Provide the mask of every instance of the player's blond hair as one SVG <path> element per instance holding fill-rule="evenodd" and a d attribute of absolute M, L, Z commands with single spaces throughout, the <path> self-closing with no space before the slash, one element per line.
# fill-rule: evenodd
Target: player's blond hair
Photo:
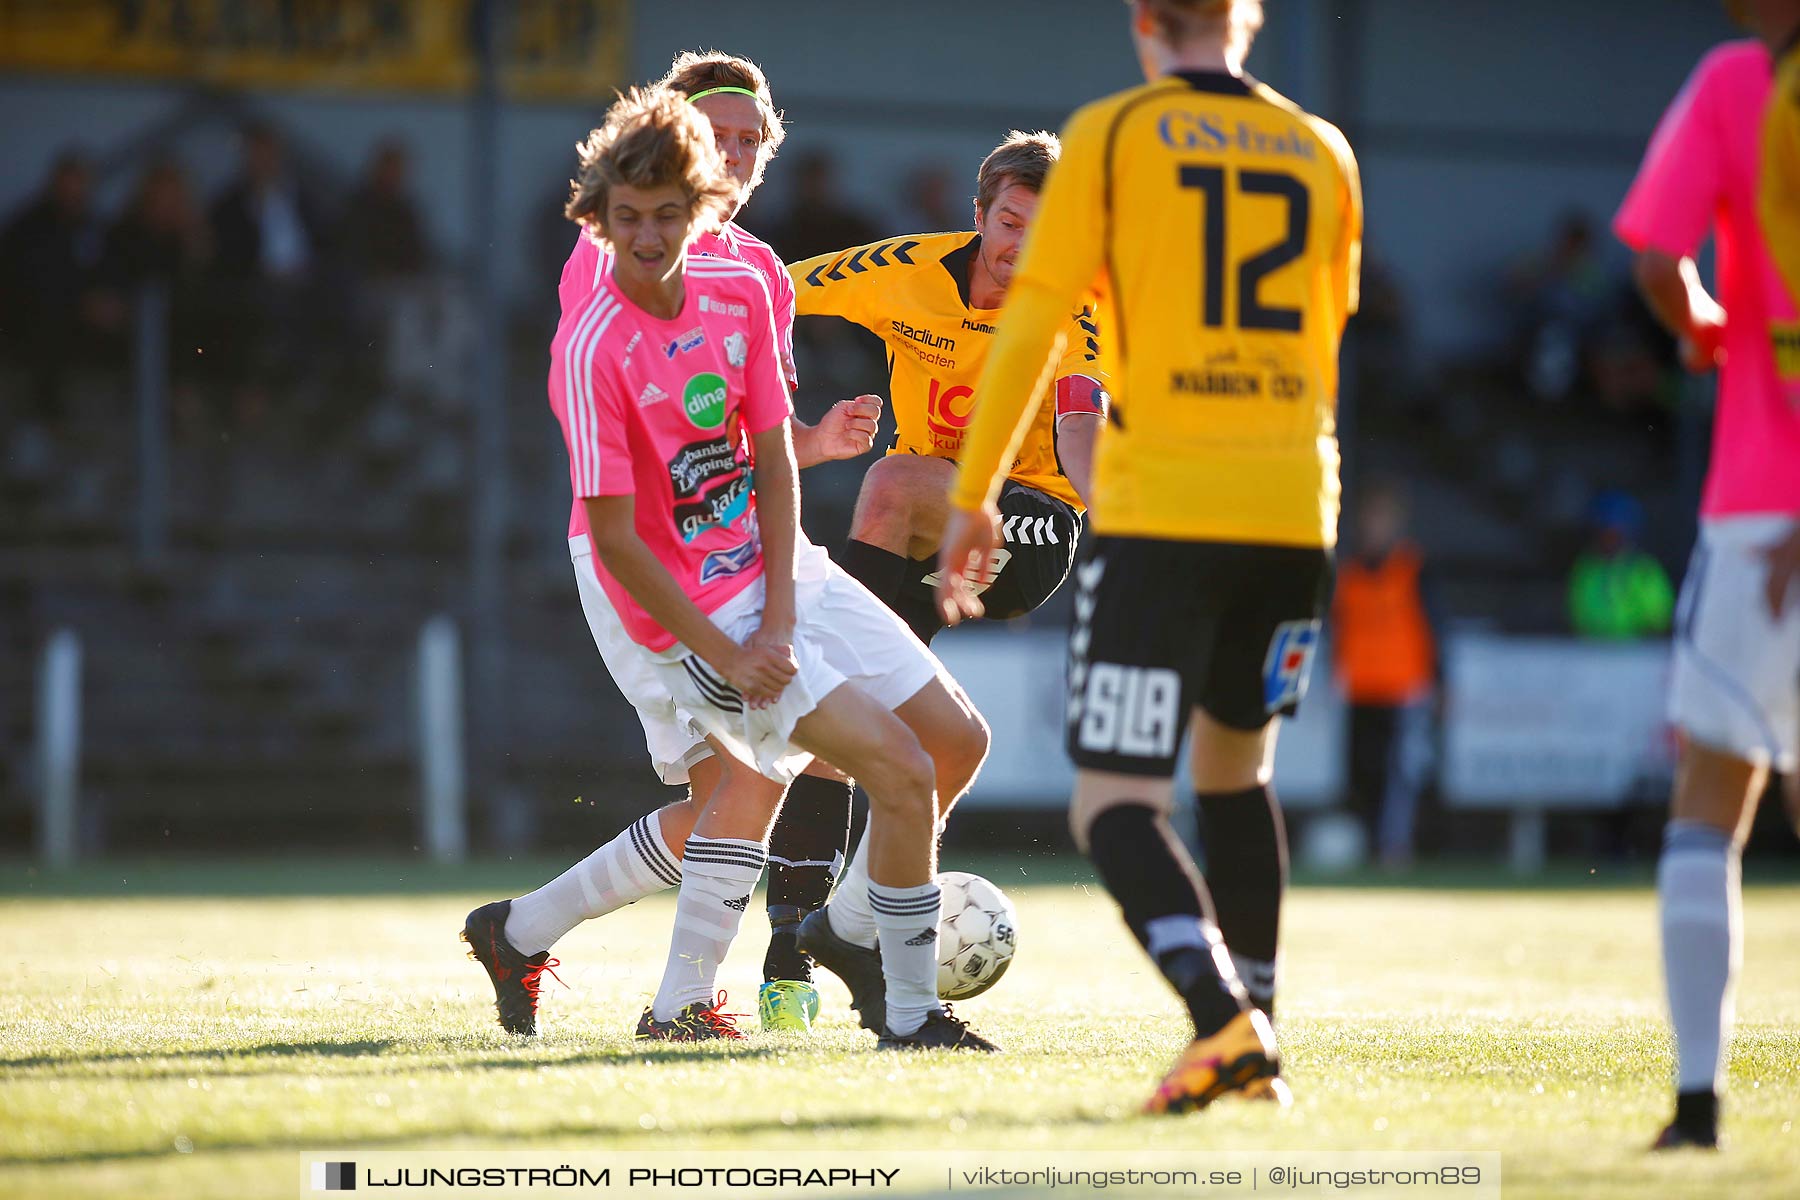
<path fill-rule="evenodd" d="M 755 171 L 748 186 L 751 191 L 761 182 L 765 168 L 785 138 L 785 129 L 782 114 L 774 107 L 771 89 L 763 70 L 752 59 L 715 50 L 689 51 L 679 53 L 658 85 L 688 97 L 720 87 L 744 88 L 755 93 L 762 118 L 761 138 Z"/>
<path fill-rule="evenodd" d="M 1196 41 L 1222 40 L 1240 56 L 1247 53 L 1264 20 L 1263 0 L 1143 0 L 1164 42 L 1175 48 Z"/>
<path fill-rule="evenodd" d="M 1014 130 L 983 160 L 978 172 L 975 202 L 980 212 L 987 213 L 999 194 L 1008 186 L 1020 185 L 1035 193 L 1042 191 L 1049 169 L 1060 157 L 1061 145 L 1056 135 L 1045 131 L 1027 132 Z"/>
<path fill-rule="evenodd" d="M 564 212 L 569 219 L 603 236 L 610 189 L 621 184 L 643 190 L 676 183 L 686 193 L 691 217 L 702 232 L 716 229 L 731 212 L 737 196 L 737 185 L 727 176 L 706 120 L 682 96 L 665 88 L 633 88 L 619 96 L 602 123 L 577 147 L 579 165 Z"/>

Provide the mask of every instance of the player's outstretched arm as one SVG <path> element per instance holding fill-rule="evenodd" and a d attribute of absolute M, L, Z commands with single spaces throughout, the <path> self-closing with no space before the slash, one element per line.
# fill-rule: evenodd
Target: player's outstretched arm
<path fill-rule="evenodd" d="M 794 582 L 795 558 L 799 524 L 799 493 L 795 455 L 788 422 L 784 421 L 771 428 L 752 434 L 756 465 L 754 487 L 764 563 L 765 601 L 761 626 L 746 644 L 777 649 L 790 654 L 796 616 Z"/>
<path fill-rule="evenodd" d="M 624 495 L 589 497 L 583 501 L 594 549 L 604 567 L 654 620 L 716 670 L 753 703 L 768 703 L 778 696 L 796 671 L 790 658 L 771 650 L 737 645 L 704 614 L 636 533 L 634 496 Z"/>
<path fill-rule="evenodd" d="M 1680 343 L 1683 364 L 1691 371 L 1707 371 L 1718 364 L 1721 338 L 1727 314 L 1705 289 L 1693 258 L 1675 256 L 1647 246 L 1636 255 L 1634 277 L 1641 293 L 1657 318 Z"/>
<path fill-rule="evenodd" d="M 1093 499 L 1091 491 L 1093 459 L 1097 440 L 1105 418 L 1097 413 L 1070 413 L 1057 416 L 1055 431 L 1057 456 L 1064 474 L 1087 507 L 1092 507 Z"/>
<path fill-rule="evenodd" d="M 882 405 L 882 398 L 868 393 L 833 404 L 817 425 L 809 426 L 797 419 L 792 419 L 794 452 L 798 468 L 803 470 L 820 463 L 857 457 L 871 450 L 878 428 Z"/>

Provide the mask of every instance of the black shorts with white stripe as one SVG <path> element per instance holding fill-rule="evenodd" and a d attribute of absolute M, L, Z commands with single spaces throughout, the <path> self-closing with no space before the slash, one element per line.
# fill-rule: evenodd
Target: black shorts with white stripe
<path fill-rule="evenodd" d="M 1006 619 L 1028 614 L 1046 601 L 1068 577 L 1083 527 L 1082 515 L 1068 503 L 1009 478 L 996 499 L 1001 518 L 1003 545 L 994 557 L 999 569 L 982 595 L 988 618 Z M 936 558 L 918 562 L 908 589 L 913 597 L 935 608 Z"/>

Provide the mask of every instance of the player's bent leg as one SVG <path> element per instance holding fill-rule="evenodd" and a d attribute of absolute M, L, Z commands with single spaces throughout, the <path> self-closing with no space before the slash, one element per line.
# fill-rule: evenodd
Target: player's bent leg
<path fill-rule="evenodd" d="M 1248 1003 L 1212 916 L 1206 887 L 1169 823 L 1171 781 L 1163 776 L 1080 768 L 1071 810 L 1071 831 L 1120 906 L 1127 925 L 1189 1009 L 1197 1034 L 1146 1105 L 1149 1112 L 1195 1111 L 1229 1092 L 1287 1103 L 1286 1086 L 1278 1080 L 1279 1063 L 1268 1019 Z"/>
<path fill-rule="evenodd" d="M 1684 744 L 1658 869 L 1658 888 L 1666 988 L 1677 1047 L 1675 1116 L 1653 1145 L 1659 1149 L 1687 1146 L 1714 1147 L 1718 1144 L 1718 1112 L 1723 1060 L 1734 1016 L 1733 987 L 1742 959 L 1740 853 L 1768 774 L 1764 767 L 1689 739 Z"/>
<path fill-rule="evenodd" d="M 903 720 L 852 683 L 835 690 L 796 724 L 793 743 L 855 774 L 871 796 L 869 831 L 859 855 L 867 859 L 868 897 L 877 931 L 877 951 L 851 944 L 833 932 L 829 904 L 802 924 L 801 946 L 845 981 L 864 1025 L 881 1031 L 883 1048 L 953 1048 L 992 1050 L 993 1046 L 943 1009 L 936 994 L 936 952 L 941 896 L 934 878 L 935 765 Z"/>
<path fill-rule="evenodd" d="M 1256 731 L 1229 727 L 1196 707 L 1190 722 L 1190 768 L 1196 783 L 1196 807 L 1200 816 L 1206 880 L 1217 924 L 1251 1003 L 1273 1018 L 1279 939 L 1279 917 L 1287 880 L 1288 866 L 1285 821 L 1272 785 L 1272 767 L 1279 722 L 1273 718 Z"/>
<path fill-rule="evenodd" d="M 763 964 L 764 981 L 757 993 L 763 1029 L 805 1032 L 818 1015 L 820 1000 L 812 981 L 812 962 L 799 947 L 799 923 L 828 901 L 837 874 L 846 862 L 855 782 L 830 766 L 816 761 L 791 786 L 770 839 L 770 876 L 765 900 L 772 933 Z"/>
<path fill-rule="evenodd" d="M 704 1040 L 741 1037 L 733 1017 L 722 1012 L 726 996 L 715 992 L 717 970 L 736 935 L 766 861 L 768 836 L 786 788 L 734 759 L 715 741 L 715 759 L 719 764 L 719 780 L 685 845 L 682 875 L 668 957 L 657 994 L 638 1022 L 637 1037 L 658 1040 Z"/>
<path fill-rule="evenodd" d="M 986 757 L 991 744 L 991 730 L 966 693 L 947 673 L 943 672 L 895 710 L 895 714 L 911 730 L 934 763 L 937 806 L 935 832 L 939 833 L 953 805 L 967 792 Z"/>
<path fill-rule="evenodd" d="M 842 560 L 844 569 L 906 622 L 920 640 L 928 643 L 942 627 L 935 608 L 918 584 L 919 578 L 933 568 L 916 560 L 932 558 L 947 518 L 947 490 L 955 471 L 953 462 L 914 455 L 892 455 L 877 462 L 865 475 Z"/>
<path fill-rule="evenodd" d="M 481 906 L 467 915 L 461 936 L 473 958 L 483 966 L 494 989 L 497 1016 L 502 1029 L 525 1036 L 536 1035 L 541 976 L 561 964 L 547 951 L 577 925 L 606 915 L 647 896 L 681 884 L 684 847 L 700 806 L 695 797 L 708 795 L 719 774 L 714 757 L 690 765 L 690 796 L 644 816 L 603 846 L 538 889 L 515 898 Z"/>

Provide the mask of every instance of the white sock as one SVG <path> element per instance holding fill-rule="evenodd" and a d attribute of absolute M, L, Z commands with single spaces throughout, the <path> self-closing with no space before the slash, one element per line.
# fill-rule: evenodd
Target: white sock
<path fill-rule="evenodd" d="M 737 933 L 753 891 L 766 865 L 767 847 L 765 843 L 740 839 L 692 837 L 688 839 L 669 955 L 661 984 L 652 1006 L 654 1020 L 670 1020 L 682 1009 L 694 1003 L 712 1004 L 717 970 Z"/>
<path fill-rule="evenodd" d="M 652 894 L 681 884 L 681 863 L 662 838 L 658 814 L 654 812 L 639 819 L 613 839 L 539 889 L 513 900 L 504 934 L 514 948 L 529 956 L 547 949 L 584 920 L 600 917 Z"/>
<path fill-rule="evenodd" d="M 1742 959 L 1740 855 L 1726 832 L 1697 821 L 1671 821 L 1666 828 L 1658 875 L 1666 988 L 1677 1045 L 1676 1087 L 1679 1092 L 1719 1091 L 1723 1050 L 1729 1038 L 1734 1015 L 1734 981 Z"/>
<path fill-rule="evenodd" d="M 939 885 L 934 882 L 912 887 L 888 887 L 870 882 L 868 892 L 878 929 L 886 991 L 886 1021 L 889 1032 L 906 1035 L 917 1030 L 929 1013 L 941 1007 L 937 993 L 938 928 L 940 919 L 941 893 Z"/>
<path fill-rule="evenodd" d="M 858 946 L 873 948 L 877 945 L 878 935 L 876 917 L 871 907 L 868 868 L 869 837 L 866 829 L 852 859 L 841 875 L 827 907 L 827 917 L 833 931 L 840 937 Z"/>

